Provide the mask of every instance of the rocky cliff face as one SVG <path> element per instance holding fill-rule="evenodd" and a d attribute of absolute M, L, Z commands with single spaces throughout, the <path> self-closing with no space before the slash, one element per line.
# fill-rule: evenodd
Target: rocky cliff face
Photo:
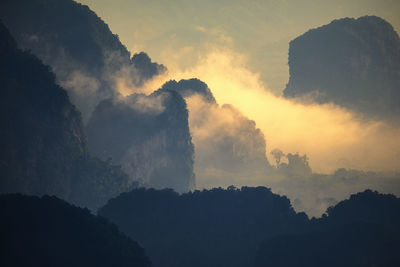
<path fill-rule="evenodd" d="M 107 24 L 86 6 L 71 0 L 5 0 L 0 2 L 0 17 L 16 40 L 20 48 L 28 49 L 46 64 L 52 67 L 52 71 L 56 74 L 57 82 L 67 89 L 72 101 L 82 113 L 84 121 L 87 121 L 96 105 L 102 100 L 118 95 L 116 79 L 123 78 L 135 86 L 140 86 L 147 80 L 167 70 L 163 65 L 151 62 L 150 58 L 144 53 L 137 54 L 130 58 L 130 53 L 115 34 L 111 32 Z"/>
<path fill-rule="evenodd" d="M 1 193 L 16 192 L 39 195 L 44 194 L 53 194 L 78 204 L 93 207 L 97 206 L 103 203 L 110 197 L 123 190 L 126 177 L 117 167 L 113 167 L 89 156 L 85 135 L 83 129 L 80 112 L 70 103 L 66 91 L 55 83 L 55 77 L 41 61 L 29 53 L 18 49 L 15 42 L 4 25 L 0 24 L 0 82 L 1 86 L 0 115 L 0 142 L 2 148 L 0 154 L 1 170 L 0 189 Z"/>
<path fill-rule="evenodd" d="M 188 123 L 188 114 L 185 101 L 179 94 L 173 91 L 164 90 L 155 92 L 149 96 L 137 94 L 132 95 L 122 100 L 105 100 L 99 104 L 87 126 L 89 144 L 92 152 L 103 159 L 109 159 L 113 162 L 122 165 L 123 170 L 129 174 L 131 183 L 135 181 L 143 186 L 157 188 L 171 188 L 179 192 L 185 192 L 195 188 L 193 169 L 193 148 Z"/>
<path fill-rule="evenodd" d="M 1 30 L 2 40 L 1 49 L 1 77 L 2 91 L 1 106 L 2 136 L 1 141 L 4 145 L 2 151 L 2 166 L 5 173 L 1 190 L 21 190 L 25 193 L 39 193 L 46 187 L 52 192 L 64 197 L 70 193 L 68 188 L 51 176 L 57 173 L 56 169 L 68 167 L 62 165 L 66 162 L 71 162 L 74 158 L 86 156 L 87 150 L 79 113 L 69 102 L 66 92 L 55 84 L 54 77 L 47 67 L 42 64 L 39 60 L 30 54 L 18 50 L 11 37 L 3 26 Z M 72 183 L 67 179 L 69 170 L 60 173 L 59 179 L 65 182 Z M 28 176 L 33 179 L 24 179 Z M 19 184 L 15 182 L 21 180 Z"/>
<path fill-rule="evenodd" d="M 196 176 L 196 181 L 199 188 L 214 186 L 214 187 L 236 185 L 244 185 L 244 177 L 247 183 L 252 183 L 252 179 L 256 179 L 264 175 L 271 167 L 266 157 L 266 142 L 263 134 L 256 126 L 255 122 L 247 118 L 238 110 L 234 106 L 226 104 L 219 106 L 216 101 L 211 91 L 205 83 L 195 78 L 177 82 L 173 80 L 168 82 L 163 85 L 161 90 L 172 90 L 177 92 L 183 96 L 188 104 L 189 114 L 189 125 L 195 148 L 195 163 L 194 167 Z"/>
<path fill-rule="evenodd" d="M 167 90 L 172 90 L 177 92 L 181 94 L 183 98 L 188 98 L 192 96 L 197 95 L 201 96 L 205 102 L 212 104 L 216 104 L 216 101 L 211 91 L 207 85 L 207 84 L 200 80 L 196 78 L 191 78 L 193 79 L 186 79 L 188 80 L 183 79 L 178 82 L 174 81 L 176 80 L 171 80 L 165 83 L 162 87 L 162 89 Z"/>
<path fill-rule="evenodd" d="M 332 102 L 336 104 L 362 113 L 368 116 L 383 118 L 400 117 L 400 40 L 398 35 L 390 24 L 381 18 L 373 16 L 367 16 L 356 19 L 347 18 L 333 21 L 329 24 L 309 31 L 290 42 L 289 55 L 290 79 L 284 92 L 284 96 L 288 98 L 309 98 L 320 103 Z"/>

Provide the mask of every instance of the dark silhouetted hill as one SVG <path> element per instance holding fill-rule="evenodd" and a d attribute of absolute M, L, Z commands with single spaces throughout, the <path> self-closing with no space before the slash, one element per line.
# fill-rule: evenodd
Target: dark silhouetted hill
<path fill-rule="evenodd" d="M 103 204 L 111 197 L 127 189 L 127 177 L 118 167 L 112 166 L 89 156 L 80 113 L 69 101 L 66 91 L 55 83 L 55 78 L 47 66 L 43 65 L 40 60 L 31 54 L 17 49 L 16 44 L 4 25 L 0 23 L 0 123 L 1 127 L 0 136 L 0 193 L 12 193 L 17 192 L 36 195 L 47 194 L 52 194 L 75 203 L 93 208 Z"/>
<path fill-rule="evenodd" d="M 180 195 L 170 190 L 137 189 L 110 200 L 103 208 L 99 210 L 99 214 L 116 223 L 121 230 L 144 246 L 154 266 L 253 266 L 257 246 L 265 237 L 276 235 L 280 233 L 296 232 L 306 227 L 308 220 L 305 214 L 296 214 L 292 208 L 288 199 L 274 194 L 268 188 L 260 187 L 255 188 L 245 187 L 238 189 L 230 186 L 227 190 L 217 189 L 197 191 Z"/>
<path fill-rule="evenodd" d="M 193 147 L 189 130 L 188 119 L 188 113 L 184 99 L 174 91 L 165 90 L 155 92 L 149 96 L 138 94 L 134 94 L 122 100 L 105 100 L 100 103 L 95 110 L 92 117 L 87 126 L 88 137 L 91 153 L 103 159 L 111 159 L 113 163 L 121 164 L 124 171 L 129 174 L 131 181 L 136 181 L 143 186 L 157 188 L 171 188 L 179 192 L 186 192 L 195 188 L 193 169 Z"/>
<path fill-rule="evenodd" d="M 120 41 L 117 35 L 112 33 L 107 25 L 89 8 L 72 0 L 2 0 L 0 4 L 0 17 L 16 40 L 20 48 L 30 50 L 47 65 L 51 66 L 60 84 L 67 89 L 73 102 L 81 111 L 86 122 L 94 108 L 101 100 L 118 95 L 116 82 L 116 78 L 123 78 L 138 86 L 148 79 L 165 71 L 165 66 L 151 62 L 149 57 L 144 53 L 137 54 L 130 58 L 130 53 Z"/>
<path fill-rule="evenodd" d="M 263 241 L 258 250 L 256 266 L 384 266 L 399 266 L 400 260 L 398 253 L 400 246 L 400 233 L 399 229 L 400 221 L 400 199 L 392 195 L 383 195 L 369 190 L 351 196 L 349 200 L 342 201 L 335 206 L 328 209 L 327 214 L 320 219 L 313 219 L 310 231 L 301 233 L 276 236 Z"/>
<path fill-rule="evenodd" d="M 320 103 L 332 102 L 336 104 L 362 113 L 369 116 L 387 119 L 399 117 L 400 113 L 400 38 L 389 23 L 379 17 L 371 16 L 366 16 L 356 19 L 346 18 L 333 21 L 329 24 L 309 31 L 290 42 L 289 57 L 290 78 L 283 95 L 288 98 L 300 98 L 311 99 Z"/>
<path fill-rule="evenodd" d="M 320 266 L 364 266 L 368 267 L 377 266 L 399 266 L 400 262 L 398 255 L 400 240 L 400 236 L 379 225 L 364 223 L 358 224 L 354 223 L 333 228 L 328 231 L 315 232 L 308 234 L 291 235 L 272 238 L 262 244 L 261 251 L 258 255 L 256 266 L 283 266 L 287 267 Z"/>
<path fill-rule="evenodd" d="M 0 224 L 0 265 L 4 267 L 19 266 L 19 267 L 44 266 L 125 266 L 146 267 L 151 265 L 143 249 L 138 244 L 119 232 L 117 227 L 103 218 L 91 215 L 89 210 L 75 207 L 55 197 L 44 196 L 44 197 L 25 196 L 17 194 L 0 196 L 0 213 L 2 217 Z"/>
<path fill-rule="evenodd" d="M 357 194 L 351 195 L 350 199 L 342 201 L 336 205 L 327 209 L 327 216 L 322 219 L 322 223 L 329 224 L 337 224 L 335 225 L 363 222 L 377 224 L 383 224 L 396 229 L 400 224 L 400 198 L 390 194 L 380 194 L 375 191 L 367 190 Z"/>

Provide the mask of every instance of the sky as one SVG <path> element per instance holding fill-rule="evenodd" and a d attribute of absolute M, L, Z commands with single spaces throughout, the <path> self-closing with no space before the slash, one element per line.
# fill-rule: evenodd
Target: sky
<path fill-rule="evenodd" d="M 132 53 L 143 51 L 147 52 L 154 60 L 165 64 L 170 68 L 176 65 L 182 68 L 191 66 L 204 51 L 205 45 L 211 42 L 222 42 L 229 43 L 235 51 L 247 55 L 249 59 L 248 66 L 250 70 L 259 73 L 262 81 L 266 83 L 271 91 L 278 94 L 283 90 L 288 80 L 287 54 L 290 41 L 310 29 L 326 24 L 335 19 L 346 17 L 357 17 L 365 15 L 377 15 L 387 20 L 399 33 L 400 25 L 400 1 L 396 0 L 301 0 L 262 1 L 258 0 L 206 0 L 202 1 L 186 0 L 176 0 L 172 1 L 160 0 L 78 0 L 87 5 L 105 21 Z"/>
<path fill-rule="evenodd" d="M 310 29 L 324 25 L 335 19 L 368 15 L 377 15 L 390 22 L 398 33 L 400 28 L 400 1 L 374 1 L 370 0 L 336 1 L 267 1 L 243 0 L 197 1 L 181 0 L 177 1 L 125 0 L 81 0 L 80 2 L 87 5 L 101 17 L 132 53 L 144 51 L 155 61 L 166 65 L 169 70 L 168 74 L 157 79 L 148 84 L 145 90 L 149 93 L 158 88 L 167 80 L 197 77 L 207 83 L 219 104 L 229 103 L 238 108 L 244 115 L 253 120 L 265 135 L 267 146 L 267 153 L 275 148 L 279 148 L 285 152 L 307 154 L 313 171 L 324 173 L 329 173 L 341 167 L 365 170 L 391 171 L 398 170 L 400 163 L 400 128 L 389 125 L 379 121 L 360 121 L 349 111 L 333 105 L 300 105 L 279 97 L 289 78 L 287 61 L 289 42 Z M 131 93 L 123 87 L 120 92 Z"/>

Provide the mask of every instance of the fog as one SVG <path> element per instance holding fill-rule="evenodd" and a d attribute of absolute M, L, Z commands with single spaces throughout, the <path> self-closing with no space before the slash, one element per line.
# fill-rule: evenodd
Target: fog
<path fill-rule="evenodd" d="M 386 193 L 400 194 L 398 166 L 400 166 L 400 129 L 398 125 L 390 125 L 386 122 L 366 119 L 350 111 L 332 104 L 305 104 L 275 96 L 260 79 L 258 74 L 247 69 L 246 55 L 235 52 L 231 47 L 220 45 L 207 45 L 207 52 L 200 56 L 194 66 L 183 70 L 175 66 L 166 73 L 155 77 L 140 88 L 133 88 L 123 84 L 119 90 L 128 94 L 135 90 L 148 94 L 171 79 L 179 80 L 195 77 L 207 83 L 218 104 L 208 102 L 201 96 L 196 94 L 186 98 L 189 115 L 189 124 L 195 151 L 194 169 L 197 189 L 234 185 L 239 187 L 246 185 L 253 186 L 262 185 L 270 187 L 274 192 L 288 196 L 297 211 L 306 211 L 309 216 L 321 216 L 327 208 L 351 194 L 370 188 Z M 281 149 L 284 155 L 278 167 L 270 152 L 276 148 Z M 289 152 L 296 161 L 290 163 L 286 157 Z M 302 158 L 309 164 L 303 166 Z"/>
<path fill-rule="evenodd" d="M 278 148 L 287 153 L 293 153 L 308 154 L 310 165 L 314 172 L 323 173 L 330 173 L 339 168 L 349 168 L 362 170 L 383 171 L 396 171 L 400 165 L 400 127 L 381 121 L 361 119 L 358 115 L 332 104 L 303 104 L 275 96 L 261 80 L 259 74 L 251 71 L 247 68 L 247 60 L 246 56 L 235 51 L 231 47 L 216 45 L 209 45 L 206 53 L 199 56 L 197 63 L 193 67 L 183 70 L 176 68 L 169 68 L 168 74 L 158 77 L 150 82 L 141 90 L 146 92 L 158 87 L 170 79 L 186 79 L 195 77 L 207 83 L 219 104 L 231 104 L 248 118 L 255 121 L 256 127 L 261 129 L 266 139 L 267 149 L 266 154 L 268 158 L 271 149 Z M 203 134 L 207 129 L 202 129 Z M 194 112 L 189 108 L 189 112 Z"/>
<path fill-rule="evenodd" d="M 149 51 L 152 59 L 167 66 L 168 70 L 149 60 L 134 62 L 134 59 L 124 58 L 129 63 L 119 64 L 121 60 L 118 54 L 107 54 L 104 61 L 109 68 L 105 68 L 101 74 L 101 81 L 96 76 L 77 71 L 71 73 L 60 82 L 71 93 L 73 102 L 80 108 L 86 121 L 99 101 L 111 97 L 125 97 L 135 93 L 149 95 L 170 80 L 197 78 L 206 83 L 215 97 L 217 104 L 206 103 L 200 96 L 187 97 L 186 101 L 189 112 L 189 127 L 195 150 L 194 167 L 197 189 L 233 185 L 265 185 L 271 187 L 273 191 L 288 196 L 296 209 L 318 216 L 330 205 L 352 193 L 368 188 L 377 189 L 386 192 L 399 193 L 398 174 L 400 163 L 400 124 L 363 118 L 353 112 L 332 104 L 299 103 L 281 97 L 280 92 L 287 81 L 287 50 L 289 41 L 309 29 L 341 16 L 341 12 L 321 15 L 318 19 L 299 22 L 299 17 L 285 21 L 276 17 L 269 21 L 262 21 L 258 12 L 255 20 L 239 28 L 257 6 L 254 2 L 240 14 L 242 3 L 223 10 L 221 17 L 236 17 L 236 13 L 244 16 L 228 27 L 216 19 L 210 24 L 205 23 L 207 16 L 187 24 L 181 23 L 179 28 L 174 20 L 168 25 L 161 25 L 166 16 L 170 18 L 179 8 L 175 6 L 163 12 L 163 16 L 145 16 L 149 19 L 129 27 L 129 21 L 124 21 L 124 31 L 118 32 L 114 19 L 99 13 L 121 37 L 133 54 L 142 50 Z M 136 113 L 141 110 L 163 112 L 163 106 L 143 96 L 130 106 Z M 277 164 L 269 152 L 279 148 L 285 155 L 281 164 Z M 177 21 L 182 23 L 191 12 L 183 12 Z M 360 171 L 344 170 L 336 172 L 338 168 L 355 169 Z M 143 143 L 142 150 L 148 151 L 147 143 Z M 141 68 L 135 65 L 140 62 L 145 63 Z M 265 10 L 266 6 L 262 5 L 259 10 Z M 381 173 L 369 173 L 368 171 L 385 172 Z M 131 154 L 139 150 L 135 147 Z M 152 8 L 150 3 L 145 9 Z M 249 32 L 249 28 L 258 30 Z M 287 3 L 282 8 L 287 10 Z M 208 10 L 201 10 L 202 14 Z"/>

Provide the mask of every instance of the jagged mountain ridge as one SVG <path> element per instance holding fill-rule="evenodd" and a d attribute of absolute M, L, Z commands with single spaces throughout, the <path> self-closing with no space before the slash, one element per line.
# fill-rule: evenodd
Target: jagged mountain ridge
<path fill-rule="evenodd" d="M 195 188 L 195 181 L 193 170 L 194 150 L 188 124 L 188 113 L 184 99 L 177 92 L 166 90 L 155 92 L 148 96 L 141 94 L 134 94 L 120 100 L 104 100 L 96 108 L 87 126 L 88 137 L 90 148 L 93 154 L 105 160 L 109 158 L 115 163 L 122 165 L 123 170 L 129 174 L 131 181 L 137 181 L 142 186 L 158 188 L 171 188 L 179 192 L 186 192 Z"/>
<path fill-rule="evenodd" d="M 252 184 L 251 180 L 256 177 L 265 176 L 267 172 L 271 170 L 271 166 L 266 157 L 266 143 L 264 135 L 261 130 L 257 128 L 256 123 L 245 116 L 236 108 L 233 105 L 225 104 L 221 106 L 217 103 L 210 88 L 202 81 L 193 77 L 192 79 L 183 79 L 178 82 L 172 80 L 165 83 L 160 90 L 172 90 L 177 92 L 183 96 L 188 105 L 189 113 L 189 122 L 190 130 L 195 148 L 195 162 L 194 166 L 198 188 L 206 188 L 222 186 L 226 187 L 232 184 L 239 186 L 246 185 L 243 178 L 246 178 L 247 183 Z"/>
<path fill-rule="evenodd" d="M 176 91 L 181 94 L 183 98 L 188 98 L 196 94 L 202 96 L 206 102 L 213 104 L 216 104 L 216 101 L 211 91 L 207 85 L 207 84 L 200 80 L 196 78 L 191 78 L 193 79 L 186 79 L 188 80 L 183 79 L 178 82 L 174 81 L 176 80 L 171 80 L 162 85 L 161 89 L 167 90 L 171 90 Z"/>
<path fill-rule="evenodd" d="M 68 90 L 72 101 L 81 110 L 85 123 L 89 118 L 92 111 L 101 100 L 118 96 L 117 79 L 122 78 L 129 81 L 135 86 L 140 86 L 147 80 L 167 70 L 164 66 L 151 61 L 147 54 L 139 53 L 130 58 L 130 53 L 120 41 L 117 35 L 113 34 L 105 22 L 86 6 L 71 0 L 5 0 L 0 2 L 0 17 L 8 28 L 16 40 L 20 48 L 30 50 L 46 64 L 52 67 L 59 83 Z"/>
<path fill-rule="evenodd" d="M 1 170 L 0 189 L 1 193 L 12 193 L 17 192 L 36 195 L 53 194 L 77 204 L 93 208 L 100 206 L 110 197 L 128 189 L 127 177 L 118 167 L 110 165 L 90 156 L 88 149 L 80 113 L 70 102 L 66 91 L 56 84 L 54 75 L 41 61 L 31 54 L 18 49 L 15 42 L 4 25 L 0 23 L 0 74 L 1 92 L 0 122 L 1 126 L 0 139 L 2 149 L 0 154 Z"/>
<path fill-rule="evenodd" d="M 0 4 L 0 17 L 4 18 L 16 36 L 19 46 L 31 50 L 52 67 L 60 84 L 65 85 L 73 101 L 83 113 L 85 121 L 90 119 L 92 110 L 97 106 L 104 108 L 107 103 L 112 103 L 123 118 L 128 118 L 121 113 L 137 114 L 127 121 L 127 127 L 139 128 L 144 124 L 149 127 L 126 136 L 128 129 L 118 128 L 109 128 L 108 131 L 122 131 L 111 135 L 117 138 L 125 136 L 125 145 L 112 147 L 118 140 L 109 136 L 99 136 L 107 132 L 107 121 L 92 119 L 88 126 L 90 150 L 106 161 L 110 157 L 131 176 L 126 186 L 135 186 L 138 180 L 142 185 L 173 188 L 180 192 L 193 189 L 195 185 L 193 170 L 193 149 L 187 123 L 187 111 L 183 100 L 172 92 L 162 94 L 169 95 L 165 103 L 167 112 L 157 118 L 138 115 L 146 113 L 139 110 L 148 108 L 146 103 L 139 103 L 132 113 L 128 107 L 133 105 L 134 95 L 123 100 L 117 89 L 117 79 L 121 79 L 130 86 L 141 86 L 149 79 L 166 71 L 164 66 L 153 62 L 145 52 L 135 54 L 131 59 L 128 51 L 100 18 L 87 7 L 70 0 L 55 1 L 51 0 L 37 0 L 31 1 L 20 0 L 16 1 L 5 1 Z M 102 131 L 93 130 L 93 121 L 97 121 L 96 127 Z M 98 146 L 97 139 L 108 141 Z M 107 153 L 103 153 L 104 146 L 108 146 Z M 20 6 L 28 7 L 20 11 Z M 161 125 L 157 131 L 157 122 Z M 104 109 L 102 115 L 109 109 Z"/>

